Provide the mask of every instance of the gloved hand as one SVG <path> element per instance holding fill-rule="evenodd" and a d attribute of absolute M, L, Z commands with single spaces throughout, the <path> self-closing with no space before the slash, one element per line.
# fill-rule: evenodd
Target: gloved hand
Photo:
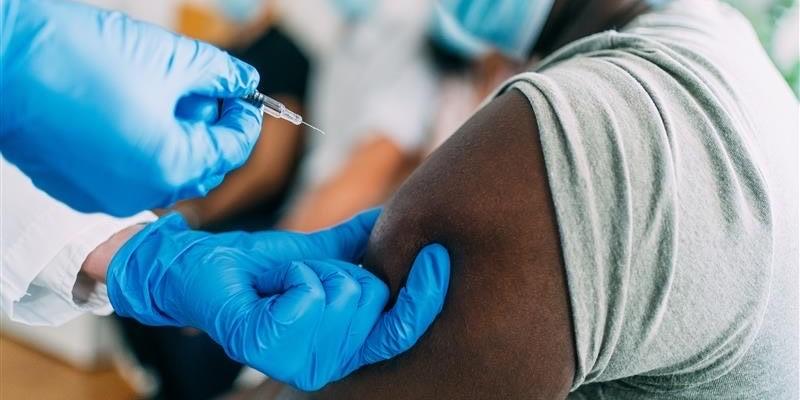
<path fill-rule="evenodd" d="M 166 206 L 180 199 L 202 195 L 219 183 L 223 175 L 246 160 L 260 132 L 261 114 L 254 106 L 237 99 L 256 88 L 259 76 L 253 68 L 210 45 L 179 36 L 152 25 L 132 20 L 120 13 L 104 11 L 78 3 L 47 0 L 4 0 L 0 6 L 0 35 L 0 90 L 3 102 L 0 112 L 0 150 L 5 158 L 15 164 L 33 180 L 34 184 L 58 199 L 81 211 L 101 211 L 117 215 L 129 215 L 143 209 Z M 201 113 L 191 112 L 198 99 L 224 99 L 219 118 L 209 121 L 187 117 Z"/>
<path fill-rule="evenodd" d="M 191 326 L 201 329 L 222 346 L 231 358 L 251 366 L 271 377 L 304 390 L 315 390 L 350 373 L 361 366 L 391 358 L 410 348 L 426 330 L 441 310 L 449 282 L 450 263 L 447 251 L 437 244 L 422 249 L 411 270 L 407 285 L 400 293 L 395 306 L 388 312 L 383 311 L 388 299 L 388 290 L 385 284 L 367 271 L 351 263 L 360 259 L 378 214 L 378 210 L 365 213 L 342 225 L 310 235 L 284 232 L 210 234 L 189 229 L 181 216 L 172 214 L 147 227 L 132 238 L 114 256 L 107 274 L 108 294 L 117 313 L 153 325 Z"/>

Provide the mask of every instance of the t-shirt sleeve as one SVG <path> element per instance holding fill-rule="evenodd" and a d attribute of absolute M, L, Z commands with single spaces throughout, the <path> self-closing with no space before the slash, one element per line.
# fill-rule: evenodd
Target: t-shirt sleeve
<path fill-rule="evenodd" d="M 771 237 L 766 186 L 752 162 L 747 144 L 736 131 L 748 128 L 719 110 L 725 109 L 718 96 L 720 88 L 709 88 L 666 50 L 654 44 L 638 45 L 610 32 L 576 44 L 534 72 L 522 74 L 509 81 L 504 90 L 520 90 L 527 98 L 536 117 L 560 233 L 572 313 L 577 361 L 573 389 L 599 382 L 623 381 L 636 387 L 669 388 L 696 385 L 723 376 L 741 359 L 756 335 L 768 298 Z"/>

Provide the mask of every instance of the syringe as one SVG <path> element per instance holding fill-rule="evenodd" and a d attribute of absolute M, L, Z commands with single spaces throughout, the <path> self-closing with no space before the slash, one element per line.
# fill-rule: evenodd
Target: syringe
<path fill-rule="evenodd" d="M 260 107 L 261 112 L 278 119 L 283 119 L 295 125 L 303 124 L 320 133 L 325 135 L 325 132 L 316 127 L 305 122 L 301 116 L 288 109 L 285 105 L 276 100 L 257 91 L 254 92 L 244 97 L 245 100 L 259 107 Z"/>

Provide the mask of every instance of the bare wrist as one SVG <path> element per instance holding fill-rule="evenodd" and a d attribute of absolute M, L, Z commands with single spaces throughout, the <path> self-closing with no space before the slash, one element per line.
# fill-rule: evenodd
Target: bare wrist
<path fill-rule="evenodd" d="M 105 283 L 107 269 L 112 259 L 119 249 L 132 237 L 144 228 L 145 224 L 136 224 L 123 229 L 113 235 L 107 240 L 99 245 L 87 256 L 82 265 L 81 272 L 94 281 Z"/>

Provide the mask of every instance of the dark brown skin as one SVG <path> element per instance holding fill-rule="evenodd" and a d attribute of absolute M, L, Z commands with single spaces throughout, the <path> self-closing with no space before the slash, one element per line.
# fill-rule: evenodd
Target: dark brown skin
<path fill-rule="evenodd" d="M 563 399 L 568 395 L 575 369 L 575 352 L 568 291 L 565 278 L 559 235 L 535 118 L 524 96 L 514 89 L 490 103 L 462 127 L 413 174 L 390 201 L 371 236 L 364 266 L 388 282 L 394 296 L 404 282 L 415 255 L 426 243 L 441 243 L 450 250 L 452 265 L 450 289 L 442 313 L 414 348 L 397 358 L 368 367 L 312 396 L 319 399 Z M 624 24 L 648 9 L 639 1 L 623 0 L 613 1 L 557 0 L 543 36 L 533 53 L 543 55 L 575 39 Z"/>
<path fill-rule="evenodd" d="M 450 289 L 441 315 L 415 348 L 398 358 L 379 365 L 366 368 L 340 383 L 334 384 L 316 398 L 325 399 L 549 399 L 567 397 L 574 373 L 574 350 L 568 297 L 560 251 L 559 238 L 536 123 L 527 101 L 518 91 L 512 91 L 499 98 L 475 116 L 417 170 L 388 204 L 371 237 L 365 266 L 387 280 L 394 294 L 404 282 L 408 268 L 419 249 L 428 243 L 439 242 L 451 251 L 452 268 Z"/>

